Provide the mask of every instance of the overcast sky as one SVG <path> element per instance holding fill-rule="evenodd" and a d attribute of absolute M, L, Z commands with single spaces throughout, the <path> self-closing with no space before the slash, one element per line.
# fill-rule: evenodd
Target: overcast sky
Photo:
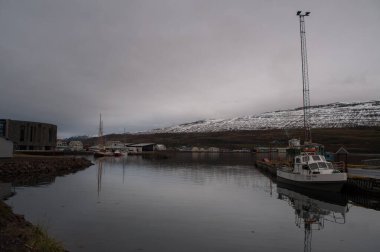
<path fill-rule="evenodd" d="M 104 118 L 104 133 L 119 132 L 133 132 L 210 118 L 225 118 L 257 114 L 268 111 L 294 108 L 302 105 L 302 85 L 298 10 L 311 11 L 311 16 L 306 18 L 307 44 L 312 105 L 341 101 L 362 101 L 380 99 L 380 1 L 334 0 L 297 1 L 281 0 L 77 0 L 0 0 L 0 118 L 48 122 L 58 125 L 58 137 L 87 134 L 92 135 L 97 134 L 100 112 Z"/>

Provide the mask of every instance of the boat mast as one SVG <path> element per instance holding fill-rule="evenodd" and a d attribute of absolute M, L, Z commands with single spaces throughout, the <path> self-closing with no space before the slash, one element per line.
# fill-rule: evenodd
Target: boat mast
<path fill-rule="evenodd" d="M 101 112 L 100 114 L 99 128 L 98 137 L 99 145 L 102 146 L 104 146 L 103 131 L 103 124 L 101 116 Z"/>
<path fill-rule="evenodd" d="M 310 100 L 309 87 L 308 66 L 307 57 L 306 40 L 305 23 L 304 18 L 305 16 L 309 16 L 310 12 L 305 12 L 303 15 L 301 11 L 297 11 L 297 16 L 299 16 L 300 24 L 301 49 L 302 67 L 303 94 L 303 102 L 304 124 L 304 132 L 305 136 L 304 142 L 305 144 L 310 143 L 312 142 L 310 122 Z"/>

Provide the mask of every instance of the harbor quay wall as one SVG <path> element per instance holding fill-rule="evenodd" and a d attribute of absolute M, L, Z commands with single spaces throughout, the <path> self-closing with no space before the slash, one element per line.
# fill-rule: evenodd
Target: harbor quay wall
<path fill-rule="evenodd" d="M 66 174 L 87 168 L 93 164 L 92 162 L 82 157 L 40 157 L 35 156 L 31 157 L 17 157 L 2 159 L 0 159 L 0 180 L 4 182 L 13 180 L 21 177 L 46 175 L 57 176 Z"/>

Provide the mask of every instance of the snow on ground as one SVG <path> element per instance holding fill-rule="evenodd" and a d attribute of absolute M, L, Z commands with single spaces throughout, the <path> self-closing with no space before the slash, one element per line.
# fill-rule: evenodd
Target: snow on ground
<path fill-rule="evenodd" d="M 179 133 L 202 132 L 213 132 L 235 130 L 249 130 L 272 129 L 276 129 L 299 128 L 303 127 L 303 112 L 302 108 L 295 108 L 297 109 L 262 113 L 258 115 L 247 116 L 229 119 L 211 119 L 182 124 L 175 126 L 152 130 L 148 133 Z M 311 128 L 338 128 L 347 127 L 370 126 L 380 126 L 380 101 L 369 101 L 367 102 L 339 103 L 335 103 L 324 105 L 313 106 L 310 108 L 311 118 Z"/>

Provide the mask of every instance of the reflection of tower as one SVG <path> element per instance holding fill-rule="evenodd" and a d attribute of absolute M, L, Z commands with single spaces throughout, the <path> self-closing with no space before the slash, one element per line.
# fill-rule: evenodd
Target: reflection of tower
<path fill-rule="evenodd" d="M 325 211 L 317 207 L 309 201 L 295 200 L 292 202 L 294 203 L 293 207 L 295 208 L 296 219 L 296 223 L 297 227 L 302 228 L 303 226 L 305 235 L 304 238 L 304 251 L 307 252 L 311 251 L 312 230 L 319 230 L 323 229 L 324 225 L 324 220 L 323 215 L 329 214 L 328 211 Z"/>
<path fill-rule="evenodd" d="M 97 179 L 97 187 L 98 199 L 101 191 L 102 180 L 103 168 L 103 161 L 105 160 L 99 159 L 97 160 L 98 164 Z"/>
<path fill-rule="evenodd" d="M 341 224 L 345 224 L 345 215 L 348 210 L 347 205 L 347 201 L 342 198 L 340 194 L 332 195 L 335 196 L 327 199 L 320 197 L 325 195 L 318 195 L 318 199 L 315 195 L 306 195 L 305 192 L 298 192 L 283 188 L 278 185 L 277 190 L 279 199 L 287 201 L 291 207 L 295 209 L 295 223 L 297 227 L 304 228 L 304 252 L 311 252 L 312 230 L 323 230 L 326 221 Z"/>
<path fill-rule="evenodd" d="M 122 162 L 123 160 L 123 183 L 124 185 L 125 171 L 125 158 L 123 158 Z"/>

